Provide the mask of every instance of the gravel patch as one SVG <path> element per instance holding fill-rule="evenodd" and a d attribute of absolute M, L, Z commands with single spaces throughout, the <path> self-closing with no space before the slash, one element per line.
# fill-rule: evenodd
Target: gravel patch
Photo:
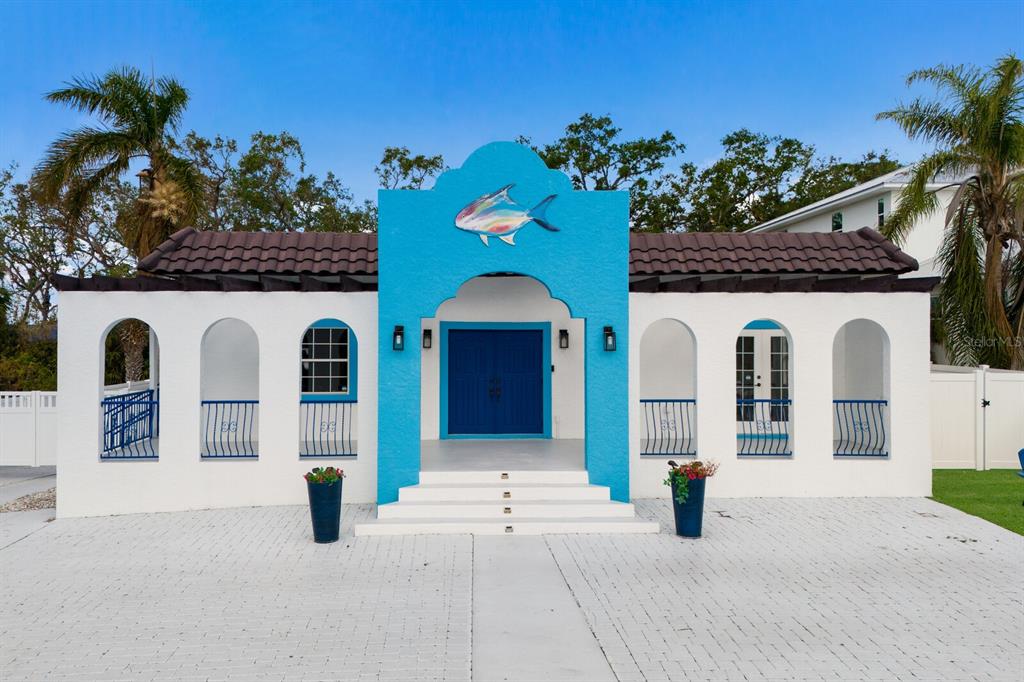
<path fill-rule="evenodd" d="M 33 510 L 55 508 L 56 504 L 56 488 L 51 488 L 47 490 L 23 496 L 0 506 L 0 513 L 11 512 L 17 512 Z"/>

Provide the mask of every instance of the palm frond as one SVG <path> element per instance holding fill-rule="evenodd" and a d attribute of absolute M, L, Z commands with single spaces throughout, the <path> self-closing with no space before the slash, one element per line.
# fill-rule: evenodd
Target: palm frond
<path fill-rule="evenodd" d="M 937 174 L 944 172 L 951 172 L 957 174 L 964 174 L 969 170 L 961 155 L 953 151 L 939 151 L 923 159 L 913 166 L 910 179 L 899 195 L 897 206 L 881 230 L 885 236 L 898 244 L 902 245 L 919 218 L 929 215 L 937 209 L 939 205 L 935 192 L 928 189 L 928 185 L 932 183 Z"/>
<path fill-rule="evenodd" d="M 178 81 L 168 78 L 159 78 L 156 84 L 156 96 L 154 106 L 154 116 L 157 128 L 161 130 L 177 131 L 189 100 L 189 93 Z"/>
<path fill-rule="evenodd" d="M 95 171 L 96 167 L 111 164 L 120 172 L 125 172 L 132 157 L 142 152 L 131 138 L 118 131 L 89 127 L 85 127 L 61 136 L 50 146 L 35 172 L 38 187 L 42 190 L 44 197 L 52 200 L 78 176 Z"/>
<path fill-rule="evenodd" d="M 104 115 L 108 103 L 102 80 L 93 76 L 91 77 L 80 77 L 66 83 L 66 87 L 51 91 L 44 95 L 44 99 L 52 103 L 63 104 L 81 112 L 92 114 Z"/>

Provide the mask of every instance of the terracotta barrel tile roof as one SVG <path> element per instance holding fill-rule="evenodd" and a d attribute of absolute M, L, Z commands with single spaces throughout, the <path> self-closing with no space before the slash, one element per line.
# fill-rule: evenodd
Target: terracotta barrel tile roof
<path fill-rule="evenodd" d="M 279 273 L 317 275 L 377 275 L 378 267 L 376 235 L 344 233 L 256 232 L 223 232 L 201 231 L 188 228 L 176 233 L 139 262 L 139 269 L 156 274 L 262 274 Z"/>
<path fill-rule="evenodd" d="M 869 227 L 852 232 L 822 233 L 631 233 L 630 238 L 630 275 L 659 275 L 676 274 L 699 275 L 739 274 L 899 274 L 916 270 L 918 262 Z"/>
<path fill-rule="evenodd" d="M 855 232 L 819 233 L 631 233 L 629 275 L 820 274 L 900 274 L 918 269 L 918 263 L 872 229 L 863 228 Z M 190 228 L 179 231 L 139 262 L 139 269 L 150 273 L 171 275 L 224 274 L 376 275 L 379 271 L 376 234 L 276 232 L 201 232 Z"/>

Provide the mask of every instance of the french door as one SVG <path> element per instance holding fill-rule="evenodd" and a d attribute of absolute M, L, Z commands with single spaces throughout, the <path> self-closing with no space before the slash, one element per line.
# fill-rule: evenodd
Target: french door
<path fill-rule="evenodd" d="M 790 394 L 790 351 L 785 333 L 776 329 L 744 330 L 736 339 L 736 414 L 738 434 L 743 439 L 778 439 L 788 441 L 782 449 L 788 449 L 789 422 L 791 409 Z M 782 454 L 777 446 L 768 447 L 769 452 L 752 452 L 748 454 Z"/>

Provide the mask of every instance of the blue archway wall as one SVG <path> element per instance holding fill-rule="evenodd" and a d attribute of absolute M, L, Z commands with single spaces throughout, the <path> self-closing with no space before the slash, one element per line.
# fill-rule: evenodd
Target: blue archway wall
<path fill-rule="evenodd" d="M 585 318 L 585 338 L 571 341 L 586 344 L 585 375 L 586 464 L 592 483 L 609 486 L 614 500 L 628 501 L 628 192 L 575 192 L 567 175 L 549 169 L 530 148 L 511 142 L 494 142 L 475 151 L 459 169 L 449 170 L 440 177 L 432 190 L 380 190 L 379 195 L 379 370 L 378 503 L 396 501 L 399 487 L 418 483 L 420 466 L 421 319 L 432 317 L 441 301 L 454 296 L 459 286 L 473 277 L 493 272 L 515 272 L 535 278 L 547 286 L 552 296 L 566 302 L 574 318 Z M 532 222 L 524 227 L 512 247 L 492 237 L 488 247 L 474 234 L 457 229 L 453 221 L 458 212 L 475 199 L 511 183 L 510 197 L 525 207 L 533 207 L 549 194 L 558 194 L 547 210 L 547 220 L 561 230 L 551 233 Z M 405 327 L 407 339 L 404 352 L 392 350 L 392 331 L 397 324 Z M 610 325 L 616 331 L 618 351 L 603 351 L 603 327 Z M 500 322 L 503 311 L 495 308 L 493 319 Z"/>

